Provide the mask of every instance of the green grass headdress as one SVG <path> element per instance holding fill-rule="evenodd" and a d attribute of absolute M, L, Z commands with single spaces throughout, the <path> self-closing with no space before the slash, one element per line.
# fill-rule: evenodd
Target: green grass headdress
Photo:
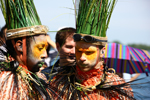
<path fill-rule="evenodd" d="M 37 34 L 42 33 L 47 33 L 48 30 L 47 29 L 45 26 L 41 25 L 41 22 L 37 13 L 36 9 L 34 5 L 33 0 L 0 0 L 0 4 L 2 12 L 4 16 L 5 21 L 8 29 L 7 36 L 8 39 L 16 38 L 26 36 Z"/>
<path fill-rule="evenodd" d="M 116 3 L 116 0 L 76 0 L 76 4 L 79 4 L 75 6 L 78 8 L 75 8 L 79 10 L 77 11 L 76 12 L 77 16 L 76 16 L 77 18 L 76 23 L 77 33 L 81 33 L 89 35 L 97 36 L 102 37 L 106 37 L 106 33 L 109 23 L 112 12 L 114 7 Z"/>

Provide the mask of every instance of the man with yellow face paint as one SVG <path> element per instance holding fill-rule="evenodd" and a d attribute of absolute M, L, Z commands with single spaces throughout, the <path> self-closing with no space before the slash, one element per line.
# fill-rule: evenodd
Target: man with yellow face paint
<path fill-rule="evenodd" d="M 93 69 L 94 66 L 99 66 L 103 64 L 100 62 L 100 53 L 99 46 L 93 45 L 89 43 L 84 43 L 81 41 L 82 42 L 77 42 L 76 47 L 76 61 L 79 66 L 80 70 L 84 71 L 88 71 L 92 69 Z"/>
<path fill-rule="evenodd" d="M 111 68 L 107 68 L 104 63 L 102 59 L 103 56 L 105 52 L 105 45 L 107 42 L 107 37 L 99 37 L 90 35 L 80 34 L 75 34 L 73 37 L 76 44 L 75 48 L 76 62 L 77 63 L 75 67 L 69 67 L 71 68 L 66 67 L 58 69 L 58 73 L 53 80 L 51 84 L 55 87 L 60 97 L 64 100 L 71 100 L 75 97 L 75 100 L 102 100 L 135 100 L 133 96 L 133 93 L 131 88 L 129 84 L 127 83 L 115 73 L 115 70 Z"/>
<path fill-rule="evenodd" d="M 43 73 L 38 72 L 40 68 L 45 66 L 43 60 L 43 59 L 47 57 L 47 51 L 48 43 L 46 39 L 46 35 L 48 31 L 48 29 L 46 26 L 42 25 L 34 5 L 33 0 L 21 0 L 17 1 L 13 0 L 6 0 L 4 1 L 0 1 L 0 5 L 3 5 L 2 9 L 4 17 L 6 22 L 7 29 L 7 38 L 6 45 L 4 41 L 4 43 L 5 44 L 8 51 L 6 55 L 7 59 L 4 61 L 0 61 L 0 100 L 50 100 L 50 91 L 48 87 L 46 85 L 46 78 Z"/>
<path fill-rule="evenodd" d="M 107 42 L 106 31 L 108 27 L 109 19 L 113 10 L 113 8 L 116 2 L 116 0 L 107 1 L 103 0 L 80 0 L 76 1 L 77 5 L 76 6 L 78 10 L 78 11 L 75 12 L 79 15 L 77 15 L 76 26 L 76 34 L 73 35 L 74 40 L 76 44 L 75 48 L 76 62 L 76 66 L 72 67 L 65 67 L 58 69 L 58 73 L 53 80 L 51 84 L 58 91 L 56 91 L 63 100 L 134 100 L 132 89 L 128 83 L 125 83 L 125 81 L 117 75 L 115 74 L 115 70 L 111 68 L 107 68 L 104 63 L 102 59 L 103 56 L 105 52 L 105 45 Z"/>
<path fill-rule="evenodd" d="M 117 75 L 115 74 L 115 70 L 111 69 L 107 69 L 106 65 L 105 67 L 102 58 L 104 56 L 105 50 L 105 45 L 107 41 L 107 38 L 105 37 L 99 37 L 90 35 L 80 34 L 75 34 L 74 36 L 74 40 L 76 43 L 75 52 L 76 50 L 76 60 L 77 64 L 76 69 L 76 79 L 80 82 L 75 84 L 81 87 L 84 92 L 86 92 L 86 95 L 81 93 L 82 94 L 82 98 L 86 99 L 90 98 L 92 100 L 108 100 L 106 99 L 113 100 L 119 100 L 134 99 L 133 96 L 133 94 L 129 85 L 130 84 L 125 83 L 125 81 Z M 119 87 L 119 85 L 121 85 L 123 86 Z M 125 85 L 122 84 L 127 84 Z M 118 89 L 117 87 L 118 85 Z"/>

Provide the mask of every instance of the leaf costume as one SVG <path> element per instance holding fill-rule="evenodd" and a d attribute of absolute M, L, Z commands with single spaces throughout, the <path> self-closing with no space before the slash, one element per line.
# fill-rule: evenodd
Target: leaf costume
<path fill-rule="evenodd" d="M 60 66 L 56 75 L 53 79 L 50 84 L 58 90 L 56 91 L 63 100 L 134 100 L 133 93 L 129 83 L 127 83 L 121 78 L 117 75 L 116 75 L 114 70 L 112 69 L 108 69 L 106 65 L 107 64 L 104 64 L 95 68 L 91 69 L 88 71 L 81 71 L 78 64 L 75 65 L 77 66 Z M 88 44 L 104 47 L 107 42 L 106 32 L 113 9 L 116 3 L 116 0 L 77 0 L 75 1 L 76 7 L 76 25 L 77 31 L 73 38 L 75 42 L 80 44 L 85 42 Z M 82 49 L 82 44 L 80 48 L 82 50 L 78 52 L 81 52 L 85 50 L 84 46 Z M 76 54 L 76 61 L 79 60 Z M 87 48 L 88 52 L 89 48 Z M 56 99 L 58 99 L 57 97 L 56 95 Z M 82 41 L 84 42 L 79 42 Z M 54 73 L 49 73 L 52 74 Z"/>
<path fill-rule="evenodd" d="M 42 25 L 33 2 L 33 0 L 0 0 L 1 9 L 3 13 L 4 17 L 7 27 L 7 34 L 6 32 L 7 38 L 7 42 L 9 39 L 12 43 L 15 43 L 15 39 L 22 38 L 23 43 L 23 58 L 24 64 L 20 64 L 14 57 L 11 56 L 15 54 L 10 48 L 10 45 L 3 44 L 5 47 L 5 49 L 0 49 L 6 52 L 0 55 L 4 55 L 7 57 L 4 59 L 0 60 L 0 100 L 49 100 L 54 97 L 50 97 L 50 93 L 54 91 L 49 88 L 49 87 L 45 79 L 46 79 L 45 75 L 39 72 L 31 72 L 27 66 L 25 65 L 29 62 L 27 62 L 27 49 L 26 45 L 27 41 L 26 40 L 27 36 L 41 35 L 42 34 L 46 35 L 48 31 L 48 29 L 46 26 Z M 44 66 L 44 64 L 42 61 L 38 63 L 38 67 Z M 2 45 L 1 48 L 3 48 Z M 11 52 L 12 55 L 10 55 Z"/>

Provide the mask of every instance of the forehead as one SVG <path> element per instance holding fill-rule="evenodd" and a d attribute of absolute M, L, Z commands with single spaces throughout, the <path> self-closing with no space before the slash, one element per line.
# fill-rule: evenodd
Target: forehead
<path fill-rule="evenodd" d="M 46 43 L 47 43 L 46 36 L 44 35 L 35 35 L 37 36 L 30 37 L 30 41 L 31 39 L 30 44 L 32 45 L 39 44 L 43 43 L 41 44 Z"/>
<path fill-rule="evenodd" d="M 90 50 L 94 51 L 97 50 L 96 46 L 90 43 L 82 42 L 84 41 L 78 41 L 80 42 L 76 42 L 76 49 L 78 49 L 82 51 L 87 50 L 85 51 L 89 50 L 92 51 Z"/>
<path fill-rule="evenodd" d="M 46 37 L 45 35 L 38 35 L 31 37 L 31 39 L 32 41 L 30 42 L 34 42 L 36 44 L 40 42 L 47 42 Z"/>
<path fill-rule="evenodd" d="M 70 35 L 70 36 L 66 38 L 65 44 L 75 44 L 73 37 L 73 35 Z"/>
<path fill-rule="evenodd" d="M 72 41 L 73 39 L 73 35 L 69 35 L 66 39 L 66 41 Z"/>

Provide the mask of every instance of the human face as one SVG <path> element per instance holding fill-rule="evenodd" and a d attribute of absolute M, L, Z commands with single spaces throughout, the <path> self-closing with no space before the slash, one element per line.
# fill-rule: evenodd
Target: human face
<path fill-rule="evenodd" d="M 30 38 L 30 43 L 27 49 L 27 66 L 30 67 L 28 68 L 32 70 L 33 66 L 34 68 L 36 64 L 41 61 L 45 58 L 47 57 L 47 52 L 46 51 L 48 44 L 46 38 L 46 36 L 44 35 L 39 35 L 31 37 Z"/>
<path fill-rule="evenodd" d="M 73 37 L 73 35 L 69 35 L 71 36 L 67 37 L 65 42 L 61 48 L 60 46 L 57 42 L 56 46 L 57 45 L 58 52 L 59 50 L 60 57 L 60 61 L 59 62 L 61 66 L 66 66 L 64 65 L 70 66 L 74 65 L 75 59 L 75 43 L 72 37 Z"/>
<path fill-rule="evenodd" d="M 77 42 L 76 41 L 76 46 L 75 50 L 76 54 L 76 60 L 77 64 L 81 71 L 88 71 L 92 69 L 92 68 L 96 66 L 96 64 L 99 59 L 99 48 L 97 46 L 90 44 L 92 43 L 88 43 L 81 41 Z"/>

